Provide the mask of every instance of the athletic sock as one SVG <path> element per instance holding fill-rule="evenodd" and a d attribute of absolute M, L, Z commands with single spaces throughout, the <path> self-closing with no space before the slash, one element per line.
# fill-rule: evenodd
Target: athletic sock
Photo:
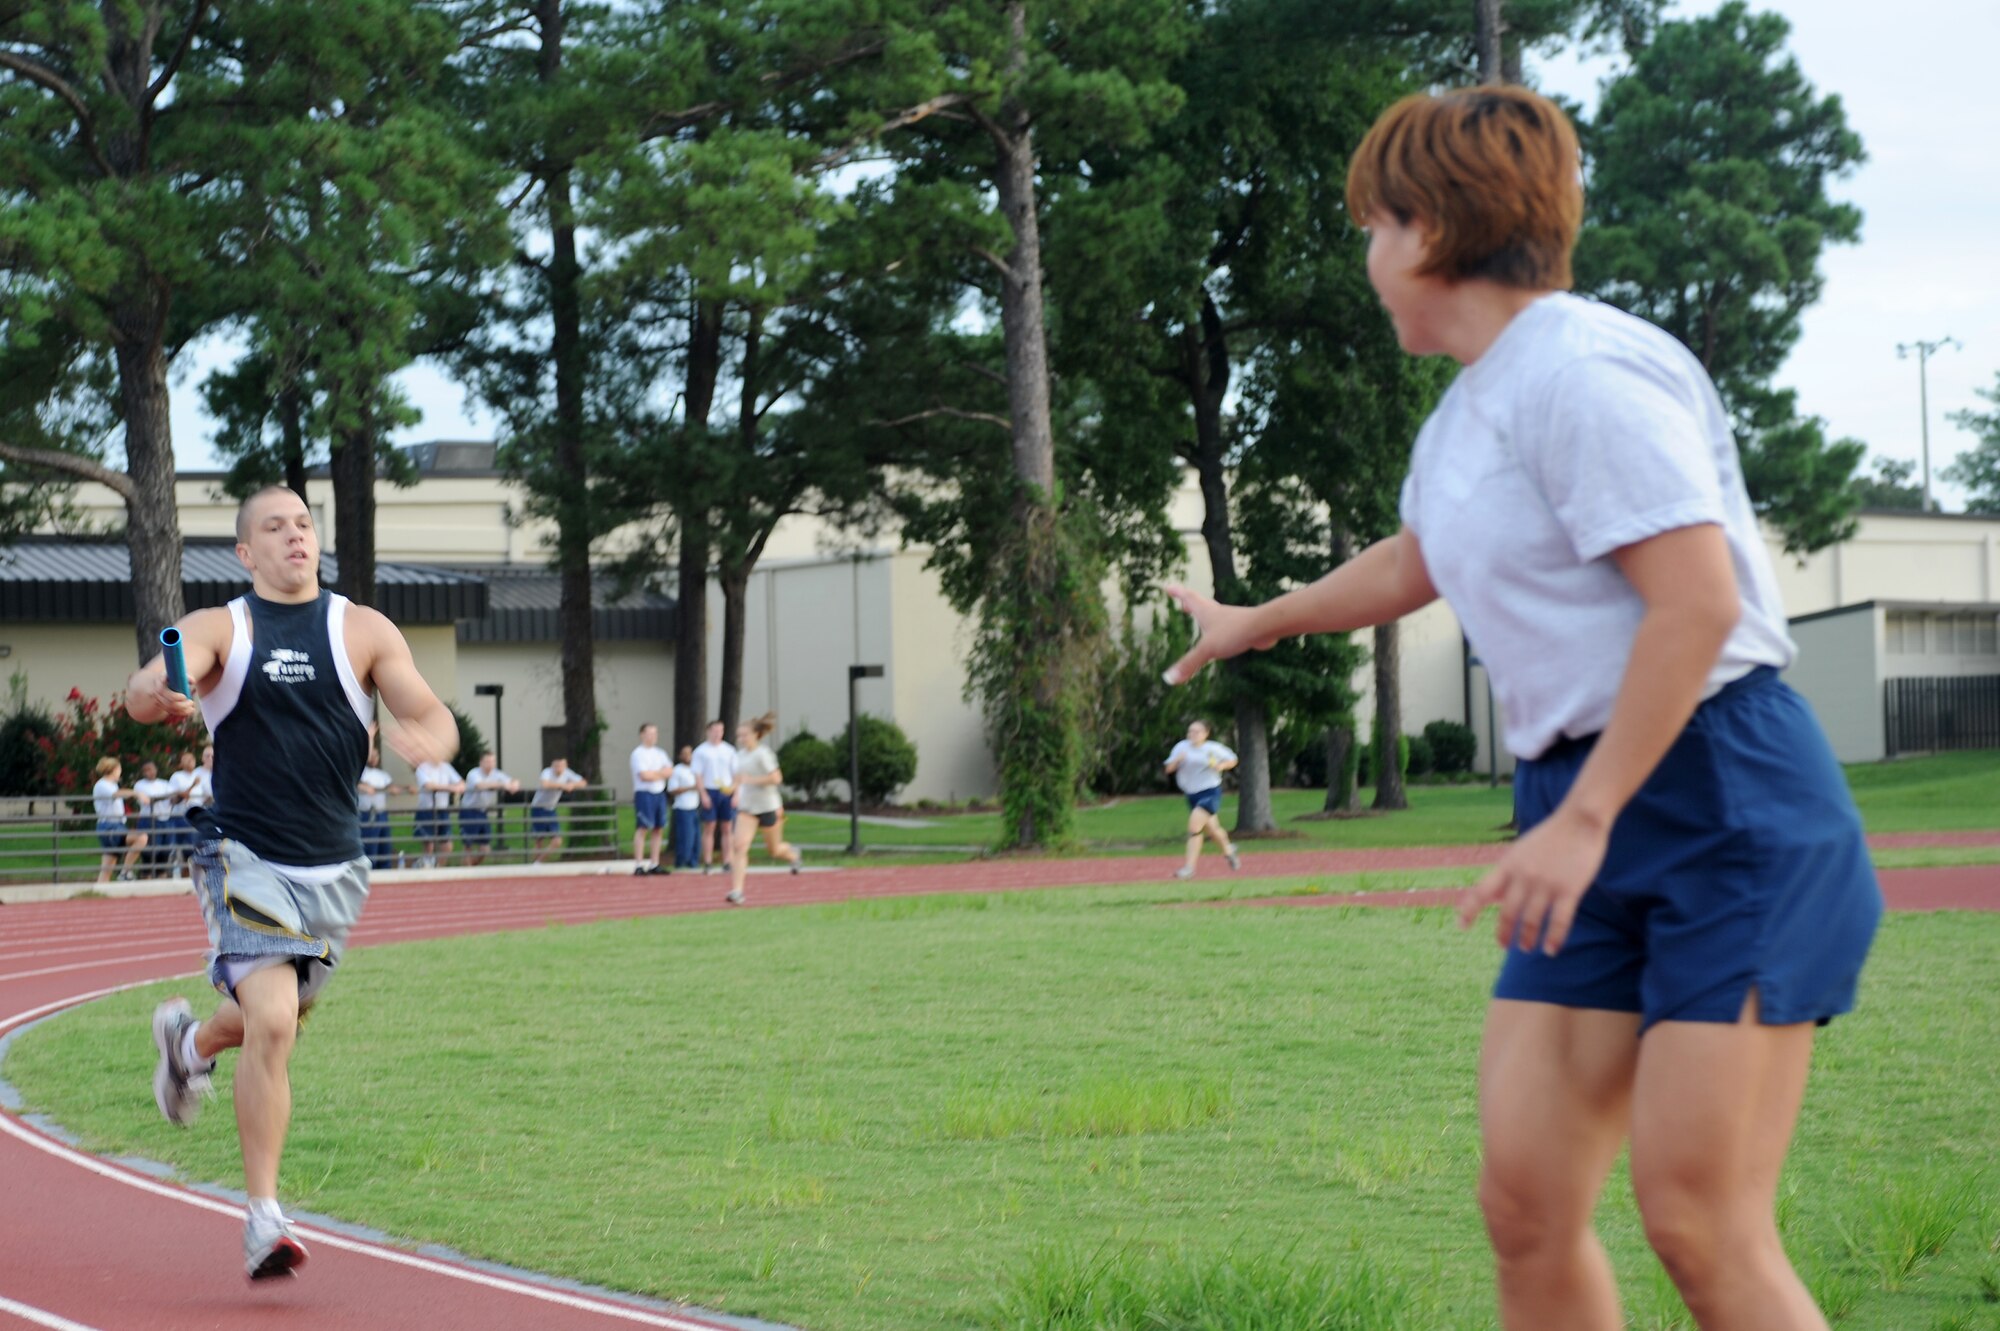
<path fill-rule="evenodd" d="M 271 1197 L 250 1197 L 248 1201 L 248 1211 L 251 1218 L 261 1218 L 272 1221 L 283 1221 L 283 1215 L 275 1198 Z"/>
<path fill-rule="evenodd" d="M 185 1067 L 191 1075 L 201 1075 L 211 1072 L 214 1066 L 214 1059 L 203 1059 L 198 1053 L 196 1047 L 196 1035 L 201 1023 L 192 1023 L 186 1030 L 182 1038 L 181 1050 Z"/>

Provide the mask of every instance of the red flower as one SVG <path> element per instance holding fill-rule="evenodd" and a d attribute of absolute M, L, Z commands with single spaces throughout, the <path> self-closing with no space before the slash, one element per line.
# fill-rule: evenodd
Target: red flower
<path fill-rule="evenodd" d="M 74 702 L 83 699 L 78 687 L 72 687 L 67 696 L 67 701 Z"/>

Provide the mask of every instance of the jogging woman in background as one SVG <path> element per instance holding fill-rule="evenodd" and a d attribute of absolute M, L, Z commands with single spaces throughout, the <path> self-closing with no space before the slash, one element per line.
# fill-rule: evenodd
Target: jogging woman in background
<path fill-rule="evenodd" d="M 737 736 L 737 816 L 731 844 L 731 890 L 725 899 L 735 905 L 743 902 L 751 842 L 761 829 L 769 853 L 775 860 L 788 860 L 793 874 L 799 873 L 803 856 L 799 850 L 783 840 L 782 774 L 777 757 L 765 741 L 777 723 L 775 714 L 770 713 L 739 725 Z"/>

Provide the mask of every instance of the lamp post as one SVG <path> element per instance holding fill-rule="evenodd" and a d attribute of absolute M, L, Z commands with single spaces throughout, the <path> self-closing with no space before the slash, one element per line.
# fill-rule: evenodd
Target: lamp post
<path fill-rule="evenodd" d="M 1929 357 L 1947 346 L 1961 350 L 1963 344 L 1953 337 L 1947 336 L 1934 341 L 1918 341 L 1897 344 L 1898 357 L 1906 359 L 1913 351 L 1919 360 L 1922 457 L 1922 505 L 1925 512 L 1935 511 L 1935 504 L 1932 497 L 1930 455 L 1928 436 L 1927 363 Z"/>
<path fill-rule="evenodd" d="M 859 831 L 860 824 L 858 707 L 857 700 L 858 681 L 864 678 L 880 678 L 885 674 L 882 665 L 850 665 L 848 669 L 849 691 L 849 773 L 851 820 L 850 842 L 847 854 L 858 855 L 861 850 Z"/>
<path fill-rule="evenodd" d="M 495 724 L 494 751 L 496 758 L 496 764 L 504 769 L 504 753 L 502 711 L 502 700 L 504 693 L 504 685 L 500 683 L 479 683 L 474 685 L 474 693 L 478 696 L 489 696 L 493 698 L 495 710 L 494 720 Z"/>

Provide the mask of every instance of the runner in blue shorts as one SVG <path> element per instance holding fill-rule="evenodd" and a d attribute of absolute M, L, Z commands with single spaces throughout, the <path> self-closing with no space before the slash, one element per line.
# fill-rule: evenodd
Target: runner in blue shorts
<path fill-rule="evenodd" d="M 1613 1331 L 1626 1325 L 1610 1268 L 1590 1221 L 1603 1181 L 1629 1138 L 1633 1183 L 1650 1242 L 1701 1327 L 1823 1331 L 1827 1324 L 1790 1265 L 1774 1219 L 1776 1187 L 1803 1096 L 1816 1026 L 1849 1009 L 1882 905 L 1856 810 L 1816 719 L 1778 676 L 1796 655 L 1722 402 L 1697 359 L 1668 334 L 1621 311 L 1569 295 L 1569 254 L 1582 211 L 1578 143 L 1562 111 L 1524 88 L 1491 87 L 1402 100 L 1379 119 L 1350 163 L 1348 210 L 1368 231 L 1367 272 L 1406 351 L 1450 356 L 1464 366 L 1419 434 L 1401 499 L 1402 529 L 1312 585 L 1255 608 L 1224 607 L 1183 587 L 1170 590 L 1202 632 L 1168 680 L 1295 633 L 1352 630 L 1402 617 L 1444 595 L 1488 668 L 1515 756 L 1521 836 L 1463 901 L 1463 922 L 1496 905 L 1502 962 L 1481 1053 L 1482 1205 L 1496 1258 L 1501 1320 L 1511 1330 Z"/>
<path fill-rule="evenodd" d="M 1238 765 L 1237 755 L 1225 746 L 1212 740 L 1207 722 L 1198 719 L 1190 724 L 1185 740 L 1177 742 L 1164 765 L 1165 772 L 1174 777 L 1185 798 L 1189 809 L 1184 863 L 1174 874 L 1179 879 L 1193 878 L 1205 835 L 1215 840 L 1233 870 L 1241 868 L 1241 859 L 1220 822 L 1222 774 Z"/>

